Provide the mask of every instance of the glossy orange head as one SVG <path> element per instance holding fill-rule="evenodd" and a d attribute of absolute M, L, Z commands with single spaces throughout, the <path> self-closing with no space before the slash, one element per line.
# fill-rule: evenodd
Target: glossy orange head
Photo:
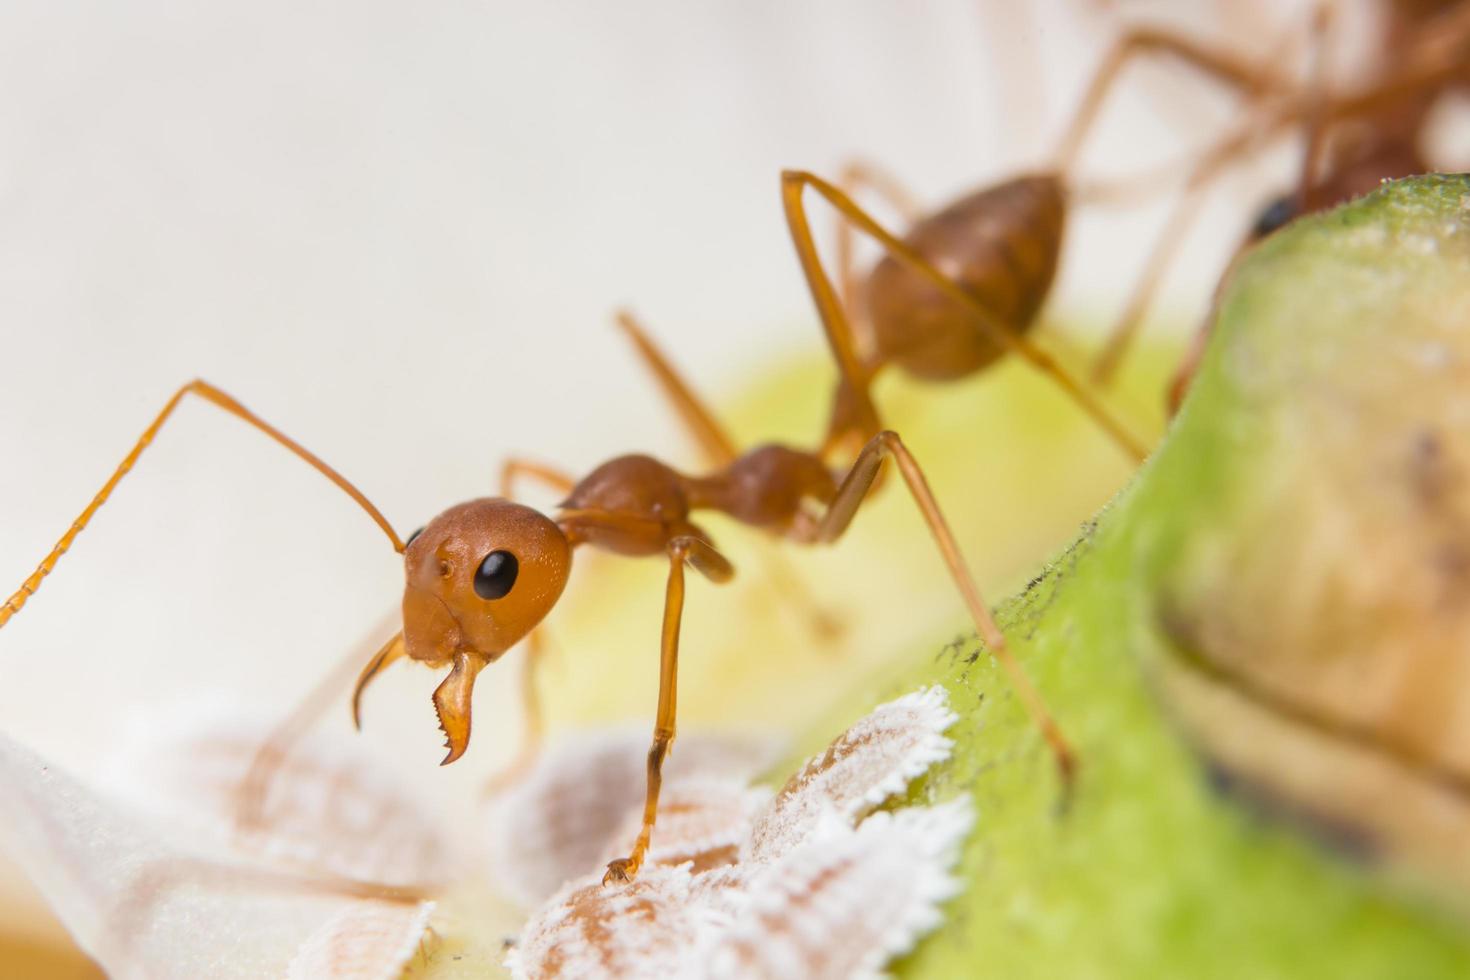
<path fill-rule="evenodd" d="M 571 568 L 570 543 L 556 523 L 531 508 L 497 497 L 469 501 L 446 510 L 409 539 L 404 551 L 406 582 L 403 604 L 403 639 L 407 656 L 432 666 L 454 665 L 452 671 L 433 696 L 450 752 L 443 764 L 456 760 L 465 750 L 469 740 L 471 692 L 477 672 L 525 637 L 550 611 L 562 593 Z"/>

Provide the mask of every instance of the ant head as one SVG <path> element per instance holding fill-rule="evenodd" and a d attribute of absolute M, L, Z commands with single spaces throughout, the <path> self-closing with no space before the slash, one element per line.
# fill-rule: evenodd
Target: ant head
<path fill-rule="evenodd" d="M 445 764 L 459 757 L 467 747 L 470 727 L 470 700 L 474 679 L 483 666 L 497 659 L 539 623 L 558 601 L 570 573 L 571 553 L 568 540 L 555 522 L 533 509 L 496 497 L 463 503 L 444 512 L 409 538 L 404 550 L 406 582 L 403 604 L 403 639 L 408 657 L 435 666 L 453 663 L 453 671 L 435 692 L 434 702 L 451 751 Z"/>
<path fill-rule="evenodd" d="M 433 664 L 446 663 L 462 653 L 492 662 L 525 636 L 550 611 L 563 591 L 570 569 L 570 548 L 563 531 L 551 520 L 533 509 L 497 497 L 463 503 L 444 511 L 410 538 L 405 548 L 406 582 L 403 611 L 405 650 L 412 659 Z"/>

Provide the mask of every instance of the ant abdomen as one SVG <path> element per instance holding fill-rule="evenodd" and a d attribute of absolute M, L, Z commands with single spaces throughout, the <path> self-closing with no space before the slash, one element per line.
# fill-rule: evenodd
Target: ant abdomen
<path fill-rule="evenodd" d="M 1061 181 L 1054 175 L 1022 176 L 971 194 L 914 225 L 904 241 L 994 313 L 1002 326 L 1018 334 L 1029 329 L 1046 297 L 1055 274 L 1065 219 L 1065 193 Z M 868 278 L 866 303 L 877 365 L 896 363 L 915 376 L 933 381 L 964 377 L 999 359 L 1007 350 L 968 312 L 907 266 L 890 256 L 881 260 Z"/>

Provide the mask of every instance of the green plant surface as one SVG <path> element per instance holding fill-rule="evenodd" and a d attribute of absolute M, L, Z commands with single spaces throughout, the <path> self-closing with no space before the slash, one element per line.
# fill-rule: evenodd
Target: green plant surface
<path fill-rule="evenodd" d="M 1416 841 L 1412 793 L 1424 772 L 1463 772 L 1454 713 L 1392 760 L 1412 762 L 1401 787 L 1333 766 L 1346 730 L 1352 752 L 1399 748 L 1392 711 L 1356 728 L 1327 724 L 1351 713 L 1358 690 L 1326 684 L 1342 661 L 1369 678 L 1378 659 L 1448 639 L 1467 649 L 1458 612 L 1446 620 L 1422 602 L 1425 583 L 1457 599 L 1457 550 L 1435 552 L 1426 578 L 1422 546 L 1460 543 L 1458 476 L 1470 410 L 1459 398 L 1470 311 L 1470 183 L 1461 177 L 1403 181 L 1333 213 L 1293 224 L 1241 263 L 1222 302 L 1216 336 L 1188 402 L 1151 460 L 1109 504 L 1128 469 L 1043 381 L 1014 363 L 965 384 L 936 390 L 890 378 L 878 393 L 890 420 L 919 455 L 988 593 L 1015 581 L 1036 553 L 1061 553 L 999 611 L 1004 630 L 1077 749 L 1082 768 L 1070 794 L 995 662 L 975 641 L 901 485 L 888 485 L 833 552 L 795 559 L 797 574 L 840 613 L 847 631 L 823 647 L 763 591 L 759 554 L 736 555 L 747 590 L 692 589 L 680 690 L 684 730 L 729 722 L 802 734 L 772 782 L 875 704 L 928 683 L 943 683 L 959 715 L 953 756 L 912 789 L 913 802 L 970 796 L 978 819 L 958 868 L 965 885 L 940 928 L 894 968 L 900 975 L 946 977 L 1458 977 L 1470 975 L 1463 881 Z M 553 720 L 561 726 L 634 716 L 650 705 L 662 566 L 587 562 L 572 612 L 556 629 L 563 654 L 547 673 Z M 819 427 L 831 375 L 813 363 L 767 373 L 732 412 L 738 435 L 806 442 Z M 448 897 L 427 976 L 482 975 L 517 916 L 488 898 Z M 1118 400 L 1153 404 L 1174 354 L 1156 347 Z M 1384 798 L 1401 824 L 1343 804 L 1342 788 Z M 1464 687 L 1432 675 L 1407 689 L 1439 688 L 1452 708 Z M 712 521 L 710 529 L 731 552 L 741 548 L 738 530 Z M 1245 697 L 1257 676 L 1276 685 L 1277 701 Z M 1289 776 L 1329 773 L 1316 796 Z M 1450 816 L 1470 828 L 1463 797 Z M 1308 719 L 1275 716 L 1280 702 Z"/>
<path fill-rule="evenodd" d="M 893 480 L 865 504 L 847 535 L 833 548 L 802 549 L 764 541 L 753 531 L 716 518 L 703 522 L 738 566 L 735 582 L 717 587 L 693 578 L 682 632 L 680 682 L 680 732 L 730 728 L 794 739 L 816 718 L 825 716 L 876 671 L 889 670 L 896 656 L 962 634 L 962 606 L 916 510 L 898 482 Z M 921 460 L 986 594 L 999 597 L 1022 586 L 1037 556 L 1055 551 L 1128 480 L 1134 465 L 1045 379 L 1023 364 L 1009 361 L 962 382 L 927 386 L 896 375 L 883 378 L 876 393 L 888 424 L 900 431 Z M 657 647 L 666 565 L 657 559 L 634 561 L 591 553 L 580 556 L 568 596 L 549 623 L 554 646 L 539 683 L 553 733 L 615 721 L 651 725 L 657 681 Z M 821 432 L 836 376 L 814 323 L 793 326 L 793 352 L 761 359 L 758 372 L 719 404 L 741 446 L 779 440 L 810 446 Z M 429 955 L 404 974 L 442 980 L 503 975 L 504 942 L 520 929 L 525 914 L 481 883 L 442 896 Z M 1109 397 L 1136 431 L 1153 441 L 1162 429 L 1162 391 L 1180 351 L 1150 335 Z M 519 707 L 511 702 L 515 685 L 507 681 L 477 692 L 477 738 L 509 755 L 519 744 Z M 806 592 L 842 624 L 837 636 L 816 637 L 801 617 L 805 604 L 784 600 L 765 577 L 763 549 L 781 554 Z M 1041 341 L 1074 367 L 1086 362 L 1064 339 L 1083 331 L 1074 316 L 1042 328 Z M 627 446 L 653 452 L 692 472 L 700 465 L 687 446 Z"/>
<path fill-rule="evenodd" d="M 1314 669 L 1325 675 L 1346 643 L 1334 629 L 1341 597 L 1304 576 L 1362 584 L 1355 564 L 1393 564 L 1387 550 L 1365 551 L 1357 534 L 1385 521 L 1395 539 L 1416 539 L 1424 512 L 1379 513 L 1413 472 L 1382 462 L 1412 456 L 1427 430 L 1455 451 L 1467 443 L 1459 364 L 1470 355 L 1470 183 L 1463 177 L 1430 177 L 1394 183 L 1333 213 L 1299 222 L 1266 242 L 1240 265 L 1223 301 L 1217 333 L 1185 409 L 1143 472 L 1034 582 L 1001 609 L 1001 624 L 1079 753 L 1081 770 L 1071 794 L 1064 793 L 1048 752 L 990 656 L 973 641 L 935 651 L 939 629 L 908 664 L 869 680 L 798 746 L 797 756 L 813 749 L 874 703 L 924 684 L 942 682 L 958 712 L 955 755 L 911 791 L 915 801 L 971 795 L 978 823 L 962 857 L 963 894 L 951 903 L 945 924 L 897 967 L 904 976 L 1084 977 L 1470 977 L 1470 935 L 1457 902 L 1463 883 L 1442 880 L 1432 862 L 1397 860 L 1415 849 L 1414 824 L 1400 837 L 1345 834 L 1358 817 L 1332 797 L 1281 800 L 1259 789 L 1320 750 L 1325 759 L 1341 732 L 1287 729 L 1232 755 L 1232 736 L 1271 721 L 1272 708 L 1221 727 L 1210 699 L 1174 697 L 1192 654 L 1168 621 L 1169 609 L 1229 610 L 1241 642 L 1288 630 L 1293 640 L 1265 669 L 1307 663 L 1286 693 L 1312 703 Z M 1435 762 L 1464 779 L 1457 747 L 1429 745 Z M 1374 647 L 1381 658 L 1421 641 L 1413 625 L 1398 623 L 1398 646 Z M 1452 675 L 1436 682 L 1452 708 L 1470 697 Z M 1369 725 L 1362 751 L 1377 751 L 1388 737 Z M 1470 823 L 1461 782 L 1459 826 Z M 1358 603 L 1379 610 L 1376 592 Z M 1278 593 L 1312 601 L 1273 602 Z M 1397 589 L 1380 574 L 1374 587 Z"/>

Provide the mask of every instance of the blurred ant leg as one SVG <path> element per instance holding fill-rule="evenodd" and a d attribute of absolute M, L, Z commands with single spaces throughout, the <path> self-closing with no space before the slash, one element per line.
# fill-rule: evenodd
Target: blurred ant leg
<path fill-rule="evenodd" d="M 126 457 L 33 573 L 0 608 L 0 627 L 4 626 L 37 590 L 97 511 L 108 499 L 117 485 L 131 469 L 185 396 L 194 394 L 249 424 L 289 450 L 321 473 L 358 503 L 390 539 L 396 552 L 402 553 L 404 545 L 384 516 L 361 492 L 334 469 L 296 442 L 246 409 L 230 395 L 201 380 L 195 380 L 181 387 L 142 434 Z"/>
<path fill-rule="evenodd" d="M 1265 138 L 1274 137 L 1287 128 L 1301 125 L 1312 113 L 1315 100 L 1318 127 L 1328 129 L 1334 125 L 1380 114 L 1406 99 L 1441 90 L 1458 82 L 1464 75 L 1464 64 L 1457 46 L 1453 52 L 1431 51 L 1421 60 L 1413 50 L 1404 60 L 1405 66 L 1399 71 L 1385 75 L 1371 85 L 1326 99 L 1321 99 L 1314 93 L 1285 100 L 1284 105 L 1269 116 L 1260 131 Z M 1470 5 L 1464 5 L 1454 16 L 1465 19 L 1455 40 L 1470 33 Z"/>
<path fill-rule="evenodd" d="M 1178 411 L 1201 361 L 1211 335 L 1219 297 L 1217 293 L 1204 320 L 1194 332 L 1188 348 L 1175 371 L 1166 392 L 1166 412 L 1171 419 Z M 1223 141 L 1201 162 L 1201 168 L 1209 166 L 1211 160 L 1223 163 L 1239 155 L 1242 147 L 1272 139 L 1284 127 L 1301 119 L 1311 103 L 1302 103 L 1292 106 L 1268 119 L 1265 125 L 1261 126 L 1254 140 Z M 1342 118 L 1352 118 L 1352 112 L 1377 101 L 1371 94 L 1340 104 L 1350 108 L 1342 114 Z M 1334 103 L 1324 107 L 1324 117 L 1337 113 L 1339 104 Z M 1114 337 L 1126 324 L 1126 320 L 1120 320 L 1114 329 Z M 1221 283 L 1228 279 L 1231 270 L 1228 268 L 1221 278 Z M 1129 342 L 1125 337 L 1121 342 L 1125 346 Z M 1319 124 L 1326 124 L 1323 118 L 1319 117 Z M 1122 358 L 1121 348 L 1115 357 Z"/>
<path fill-rule="evenodd" d="M 1180 244 L 1198 211 L 1206 189 L 1231 163 L 1261 142 L 1259 130 L 1251 124 L 1261 114 L 1253 107 L 1247 110 L 1240 126 L 1232 128 L 1231 133 L 1215 147 L 1203 154 L 1191 169 L 1180 198 L 1154 245 L 1130 296 L 1093 364 L 1092 377 L 1097 384 L 1106 385 L 1111 381 L 1136 336 L 1137 331 L 1171 260 L 1178 253 Z M 1273 46 L 1267 62 L 1280 63 L 1289 59 L 1294 32 L 1288 29 Z M 1258 76 L 1246 89 L 1245 94 L 1251 103 L 1264 94 L 1262 77 Z M 1312 22 L 1313 41 L 1320 45 L 1323 23 L 1320 15 Z"/>
<path fill-rule="evenodd" d="M 486 781 L 482 791 L 485 796 L 494 795 L 524 776 L 540 753 L 545 734 L 543 708 L 536 681 L 546 648 L 544 626 L 539 626 L 528 633 L 522 668 L 522 737 L 515 757 Z"/>
<path fill-rule="evenodd" d="M 1191 173 L 1179 203 L 1160 236 L 1126 306 L 1109 333 L 1107 341 L 1093 364 L 1093 379 L 1102 385 L 1110 382 L 1133 339 L 1166 268 L 1196 211 L 1204 189 L 1231 163 L 1263 141 L 1273 127 L 1259 126 L 1242 129 L 1238 137 L 1228 137 L 1202 157 Z M 1318 203 L 1311 200 L 1328 108 L 1325 92 L 1325 50 L 1332 14 L 1324 5 L 1316 5 L 1308 33 L 1313 55 L 1313 82 L 1297 104 L 1275 118 L 1277 126 L 1290 118 L 1304 123 L 1307 134 L 1299 185 L 1296 193 L 1297 213 L 1304 213 Z M 1203 348 L 1203 340 L 1197 337 L 1170 387 L 1168 402 L 1170 416 L 1174 414 Z M 1292 40 L 1289 33 L 1276 44 L 1271 61 L 1282 61 Z"/>
<path fill-rule="evenodd" d="M 1298 99 L 1270 120 L 1274 133 L 1296 125 L 1315 113 L 1312 132 L 1322 133 L 1339 124 L 1372 119 L 1400 106 L 1405 100 L 1433 95 L 1459 83 L 1465 72 L 1463 60 L 1437 58 L 1426 64 L 1409 64 L 1398 73 L 1389 75 L 1372 86 L 1329 99 Z M 1411 139 L 1406 144 L 1406 158 L 1400 162 L 1396 172 L 1419 172 L 1432 168 L 1419 155 Z M 1308 198 L 1310 207 L 1316 211 L 1340 201 L 1331 197 L 1319 195 Z M 1464 5 L 1456 16 L 1465 18 L 1464 31 L 1470 35 L 1470 5 Z M 1326 180 L 1313 179 L 1317 190 L 1325 189 Z M 1314 178 L 1318 168 L 1313 164 Z"/>
<path fill-rule="evenodd" d="M 545 650 L 545 626 L 539 626 L 529 633 L 526 640 L 526 653 L 522 669 L 523 736 L 515 758 L 501 770 L 490 777 L 483 788 L 484 795 L 492 795 L 518 779 L 527 770 L 538 754 L 544 731 L 542 709 L 536 685 L 536 673 Z M 500 481 L 500 494 L 507 499 L 517 500 L 515 491 L 518 480 L 526 476 L 539 480 L 559 493 L 569 494 L 575 485 L 575 479 L 560 470 L 537 463 L 513 457 L 503 461 Z"/>
<path fill-rule="evenodd" d="M 688 564 L 714 582 L 727 581 L 733 574 L 733 567 L 712 545 L 697 537 L 682 536 L 671 539 L 667 547 L 670 565 L 661 638 L 660 681 L 656 718 L 652 742 L 647 759 L 647 788 L 641 829 L 629 856 L 611 861 L 603 878 L 603 884 L 627 882 L 637 875 L 648 849 L 656 817 L 662 777 L 662 767 L 676 734 L 677 675 L 679 634 L 684 597 L 684 564 Z"/>
<path fill-rule="evenodd" d="M 1319 0 L 1314 6 L 1310 31 L 1312 44 L 1310 73 L 1304 117 L 1306 136 L 1295 200 L 1298 213 L 1308 213 L 1325 203 L 1316 200 L 1317 175 L 1321 172 L 1320 159 L 1325 150 L 1326 130 L 1324 120 L 1328 73 L 1328 40 L 1334 18 L 1332 8 Z"/>
<path fill-rule="evenodd" d="M 509 457 L 502 464 L 499 481 L 499 494 L 507 500 L 518 500 L 515 492 L 517 483 L 523 478 L 536 479 L 558 493 L 569 494 L 575 486 L 576 480 L 562 470 L 532 461 L 516 457 Z"/>
<path fill-rule="evenodd" d="M 837 540 L 848 527 L 886 457 L 892 456 L 938 547 L 940 553 L 984 643 L 1008 675 L 1015 690 L 1050 747 L 1065 787 L 1070 787 L 1075 774 L 1076 761 L 1071 748 L 1031 680 L 1013 656 L 1004 635 L 993 618 L 965 562 L 956 541 L 918 463 L 895 432 L 883 430 L 872 439 L 857 458 L 815 530 L 815 540 L 826 544 Z"/>
<path fill-rule="evenodd" d="M 330 671 L 272 731 L 257 751 L 238 788 L 235 826 L 237 831 L 257 830 L 264 822 L 265 802 L 271 787 L 290 753 L 303 736 L 328 710 L 333 702 L 346 688 L 363 663 L 363 652 L 360 643 Z M 401 634 L 395 634 L 388 644 L 378 649 L 369 662 L 369 678 L 385 660 L 385 653 L 394 649 L 402 651 Z M 353 694 L 353 716 L 356 724 L 361 685 Z M 373 631 L 379 636 L 383 630 L 379 628 Z"/>
<path fill-rule="evenodd" d="M 1122 310 L 1107 334 L 1105 343 L 1094 360 L 1091 377 L 1094 383 L 1104 387 L 1113 381 L 1126 352 L 1130 349 L 1154 297 L 1155 292 L 1197 213 L 1204 197 L 1205 184 L 1192 181 L 1186 188 L 1168 219 L 1145 263 L 1143 274 L 1138 277 Z"/>
<path fill-rule="evenodd" d="M 1189 346 L 1176 369 L 1166 392 L 1166 411 L 1170 418 L 1177 414 L 1202 360 L 1212 334 L 1214 321 L 1218 311 L 1218 293 L 1217 302 L 1212 304 L 1204 322 L 1194 331 Z"/>
<path fill-rule="evenodd" d="M 616 317 L 617 323 L 631 339 L 694 440 L 699 443 L 709 463 L 717 467 L 726 467 L 739 456 L 734 443 L 707 405 L 695 392 L 631 313 L 621 310 Z M 765 540 L 758 545 L 760 558 L 767 569 L 761 580 L 782 607 L 800 611 L 808 629 L 822 642 L 830 642 L 842 633 L 841 618 L 825 610 L 787 560 Z"/>
<path fill-rule="evenodd" d="M 1178 253 L 1181 243 L 1198 212 L 1208 186 L 1240 154 L 1254 144 L 1243 139 L 1223 146 L 1221 152 L 1212 153 L 1200 162 L 1192 172 L 1176 205 L 1154 245 L 1122 311 L 1107 334 L 1105 342 L 1093 363 L 1092 379 L 1104 386 L 1113 380 L 1119 366 L 1135 340 L 1139 328 L 1171 261 Z"/>
<path fill-rule="evenodd" d="M 1221 158 L 1235 159 L 1279 136 L 1283 126 L 1279 115 L 1273 115 L 1264 108 L 1254 108 L 1243 115 L 1245 121 L 1226 131 L 1226 135 L 1205 149 L 1186 151 L 1163 163 L 1120 177 L 1074 181 L 1069 189 L 1072 203 L 1121 207 L 1148 202 L 1158 197 L 1161 191 L 1176 183 L 1186 191 L 1200 169 Z M 1186 176 L 1181 180 L 1177 178 L 1180 172 Z"/>
<path fill-rule="evenodd" d="M 1234 54 L 1207 46 L 1184 35 L 1163 29 L 1143 27 L 1133 29 L 1117 40 L 1096 70 L 1058 150 L 1055 168 L 1058 173 L 1069 172 L 1076 159 L 1085 136 L 1095 122 L 1104 100 L 1125 67 L 1139 55 L 1167 55 L 1226 85 L 1251 95 L 1283 93 L 1292 90 L 1291 84 L 1271 70 L 1269 61 L 1251 63 Z"/>
<path fill-rule="evenodd" d="M 917 199 L 889 172 L 873 164 L 859 160 L 851 160 L 842 167 L 836 183 L 847 195 L 854 198 L 864 192 L 873 194 L 896 212 L 905 226 L 911 226 L 919 220 L 922 212 Z M 859 308 L 857 297 L 858 279 L 855 250 L 855 234 L 850 224 L 838 216 L 834 222 L 835 263 L 837 267 L 838 292 L 842 306 L 854 319 L 855 332 L 864 326 L 857 316 Z M 860 341 L 864 348 L 872 347 L 872 339 L 864 328 Z M 872 353 L 867 349 L 860 351 L 860 356 L 865 357 Z"/>
<path fill-rule="evenodd" d="M 840 639 L 846 630 L 841 615 L 828 609 L 813 593 L 801 576 L 768 539 L 756 543 L 760 562 L 765 566 L 765 586 L 782 608 L 801 613 L 804 627 L 822 644 L 829 645 Z"/>
<path fill-rule="evenodd" d="M 734 442 L 704 401 L 697 395 L 679 371 L 663 353 L 630 311 L 618 311 L 615 316 L 616 323 L 630 339 L 676 413 L 712 465 L 724 467 L 733 462 L 739 454 Z"/>
<path fill-rule="evenodd" d="M 1079 381 L 1072 377 L 1049 355 L 1013 329 L 975 297 L 927 261 L 917 251 L 885 229 L 841 191 L 820 177 L 805 171 L 787 171 L 782 173 L 782 192 L 788 223 L 806 279 L 818 309 L 840 370 L 854 403 L 858 427 L 871 426 L 863 434 L 869 438 L 882 430 L 870 392 L 871 377 L 857 360 L 850 328 L 817 252 L 802 198 L 803 189 L 810 186 L 856 226 L 878 242 L 890 256 L 930 282 L 949 299 L 969 310 L 991 338 L 1032 365 L 1055 383 L 1130 456 L 1141 461 L 1148 452 Z"/>

